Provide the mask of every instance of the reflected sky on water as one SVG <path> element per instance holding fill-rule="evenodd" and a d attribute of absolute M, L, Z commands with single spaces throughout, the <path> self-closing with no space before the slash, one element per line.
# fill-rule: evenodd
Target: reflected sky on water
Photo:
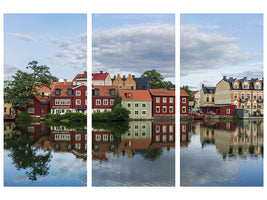
<path fill-rule="evenodd" d="M 181 122 L 180 137 L 181 141 L 180 156 L 180 176 L 181 186 L 263 186 L 263 122 L 259 121 L 240 121 L 236 123 L 234 122 L 208 122 L 203 121 L 190 123 Z"/>

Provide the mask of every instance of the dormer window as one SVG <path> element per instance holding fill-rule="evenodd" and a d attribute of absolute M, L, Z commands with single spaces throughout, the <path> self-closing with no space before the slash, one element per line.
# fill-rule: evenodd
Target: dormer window
<path fill-rule="evenodd" d="M 127 95 L 126 93 L 127 99 L 131 99 L 132 94 L 131 93 L 127 93 Z"/>
<path fill-rule="evenodd" d="M 111 96 L 115 96 L 115 89 L 110 89 L 110 94 Z"/>
<path fill-rule="evenodd" d="M 99 89 L 94 89 L 94 96 L 99 96 Z"/>
<path fill-rule="evenodd" d="M 72 89 L 70 88 L 68 89 L 67 90 L 67 95 L 72 95 L 73 93 Z"/>
<path fill-rule="evenodd" d="M 258 81 L 255 86 L 255 89 L 261 89 L 260 83 Z"/>
<path fill-rule="evenodd" d="M 249 87 L 248 83 L 244 83 L 243 85 L 243 89 L 249 89 Z"/>
<path fill-rule="evenodd" d="M 234 85 L 234 89 L 238 89 L 238 84 L 236 82 Z"/>
<path fill-rule="evenodd" d="M 60 95 L 61 91 L 61 89 L 57 88 L 55 91 L 55 95 Z"/>

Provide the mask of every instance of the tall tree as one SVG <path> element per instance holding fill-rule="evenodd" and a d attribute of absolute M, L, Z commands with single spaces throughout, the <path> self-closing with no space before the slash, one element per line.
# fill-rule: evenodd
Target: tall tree
<path fill-rule="evenodd" d="M 6 95 L 7 95 L 6 101 L 10 103 L 16 108 L 20 109 L 22 108 L 26 108 L 33 103 L 32 99 L 31 99 L 33 96 L 38 94 L 38 92 L 37 88 L 40 88 L 45 86 L 49 88 L 52 82 L 52 80 L 56 80 L 57 78 L 51 75 L 49 69 L 46 65 L 42 65 L 38 66 L 38 62 L 37 61 L 33 61 L 28 63 L 27 69 L 33 72 L 29 73 L 18 70 L 14 76 L 11 77 L 15 80 L 10 84 L 11 89 L 6 91 Z"/>
<path fill-rule="evenodd" d="M 121 103 L 122 99 L 118 93 L 118 91 L 117 91 L 114 102 L 113 103 L 112 111 L 115 109 L 116 105 L 119 105 L 117 104 L 121 105 Z"/>
<path fill-rule="evenodd" d="M 192 96 L 191 91 L 187 85 L 186 86 L 182 86 L 182 88 L 181 89 L 185 91 L 189 96 L 189 101 L 193 101 L 194 99 L 193 94 Z"/>
<path fill-rule="evenodd" d="M 142 74 L 141 78 L 150 78 L 151 82 L 151 87 L 152 89 L 167 88 L 167 86 L 163 80 L 164 80 L 164 77 L 154 69 L 152 70 L 147 71 Z"/>

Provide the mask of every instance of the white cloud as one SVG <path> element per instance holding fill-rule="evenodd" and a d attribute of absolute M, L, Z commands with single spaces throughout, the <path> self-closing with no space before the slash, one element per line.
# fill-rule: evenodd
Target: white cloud
<path fill-rule="evenodd" d="M 35 38 L 31 36 L 25 34 L 17 33 L 9 33 L 9 35 L 15 37 L 24 41 L 35 41 Z"/>
<path fill-rule="evenodd" d="M 121 70 L 142 73 L 147 70 L 155 69 L 161 73 L 165 73 L 167 77 L 174 77 L 175 61 L 175 29 L 174 25 L 160 24 L 151 24 L 149 25 L 129 25 L 121 28 L 97 32 L 94 32 L 92 37 L 93 65 L 93 71 L 97 71 L 100 67 L 105 71 L 111 72 L 118 68 Z"/>
<path fill-rule="evenodd" d="M 9 80 L 13 79 L 10 77 L 16 74 L 15 73 L 20 69 L 14 65 L 8 64 L 9 63 L 4 63 L 4 80 Z"/>

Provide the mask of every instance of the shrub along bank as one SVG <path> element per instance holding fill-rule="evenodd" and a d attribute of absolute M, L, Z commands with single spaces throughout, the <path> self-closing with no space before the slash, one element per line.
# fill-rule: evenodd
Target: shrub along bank
<path fill-rule="evenodd" d="M 119 104 L 117 104 L 113 110 L 113 111 L 104 112 L 100 112 L 94 113 L 92 115 L 92 120 L 95 121 L 128 121 L 129 119 L 129 111 L 125 108 L 123 107 Z"/>
<path fill-rule="evenodd" d="M 54 123 L 58 122 L 65 123 L 74 123 L 72 122 L 79 123 L 86 123 L 87 121 L 87 115 L 83 113 L 66 113 L 62 115 L 58 114 L 47 114 L 45 117 L 45 122 L 50 123 Z"/>

